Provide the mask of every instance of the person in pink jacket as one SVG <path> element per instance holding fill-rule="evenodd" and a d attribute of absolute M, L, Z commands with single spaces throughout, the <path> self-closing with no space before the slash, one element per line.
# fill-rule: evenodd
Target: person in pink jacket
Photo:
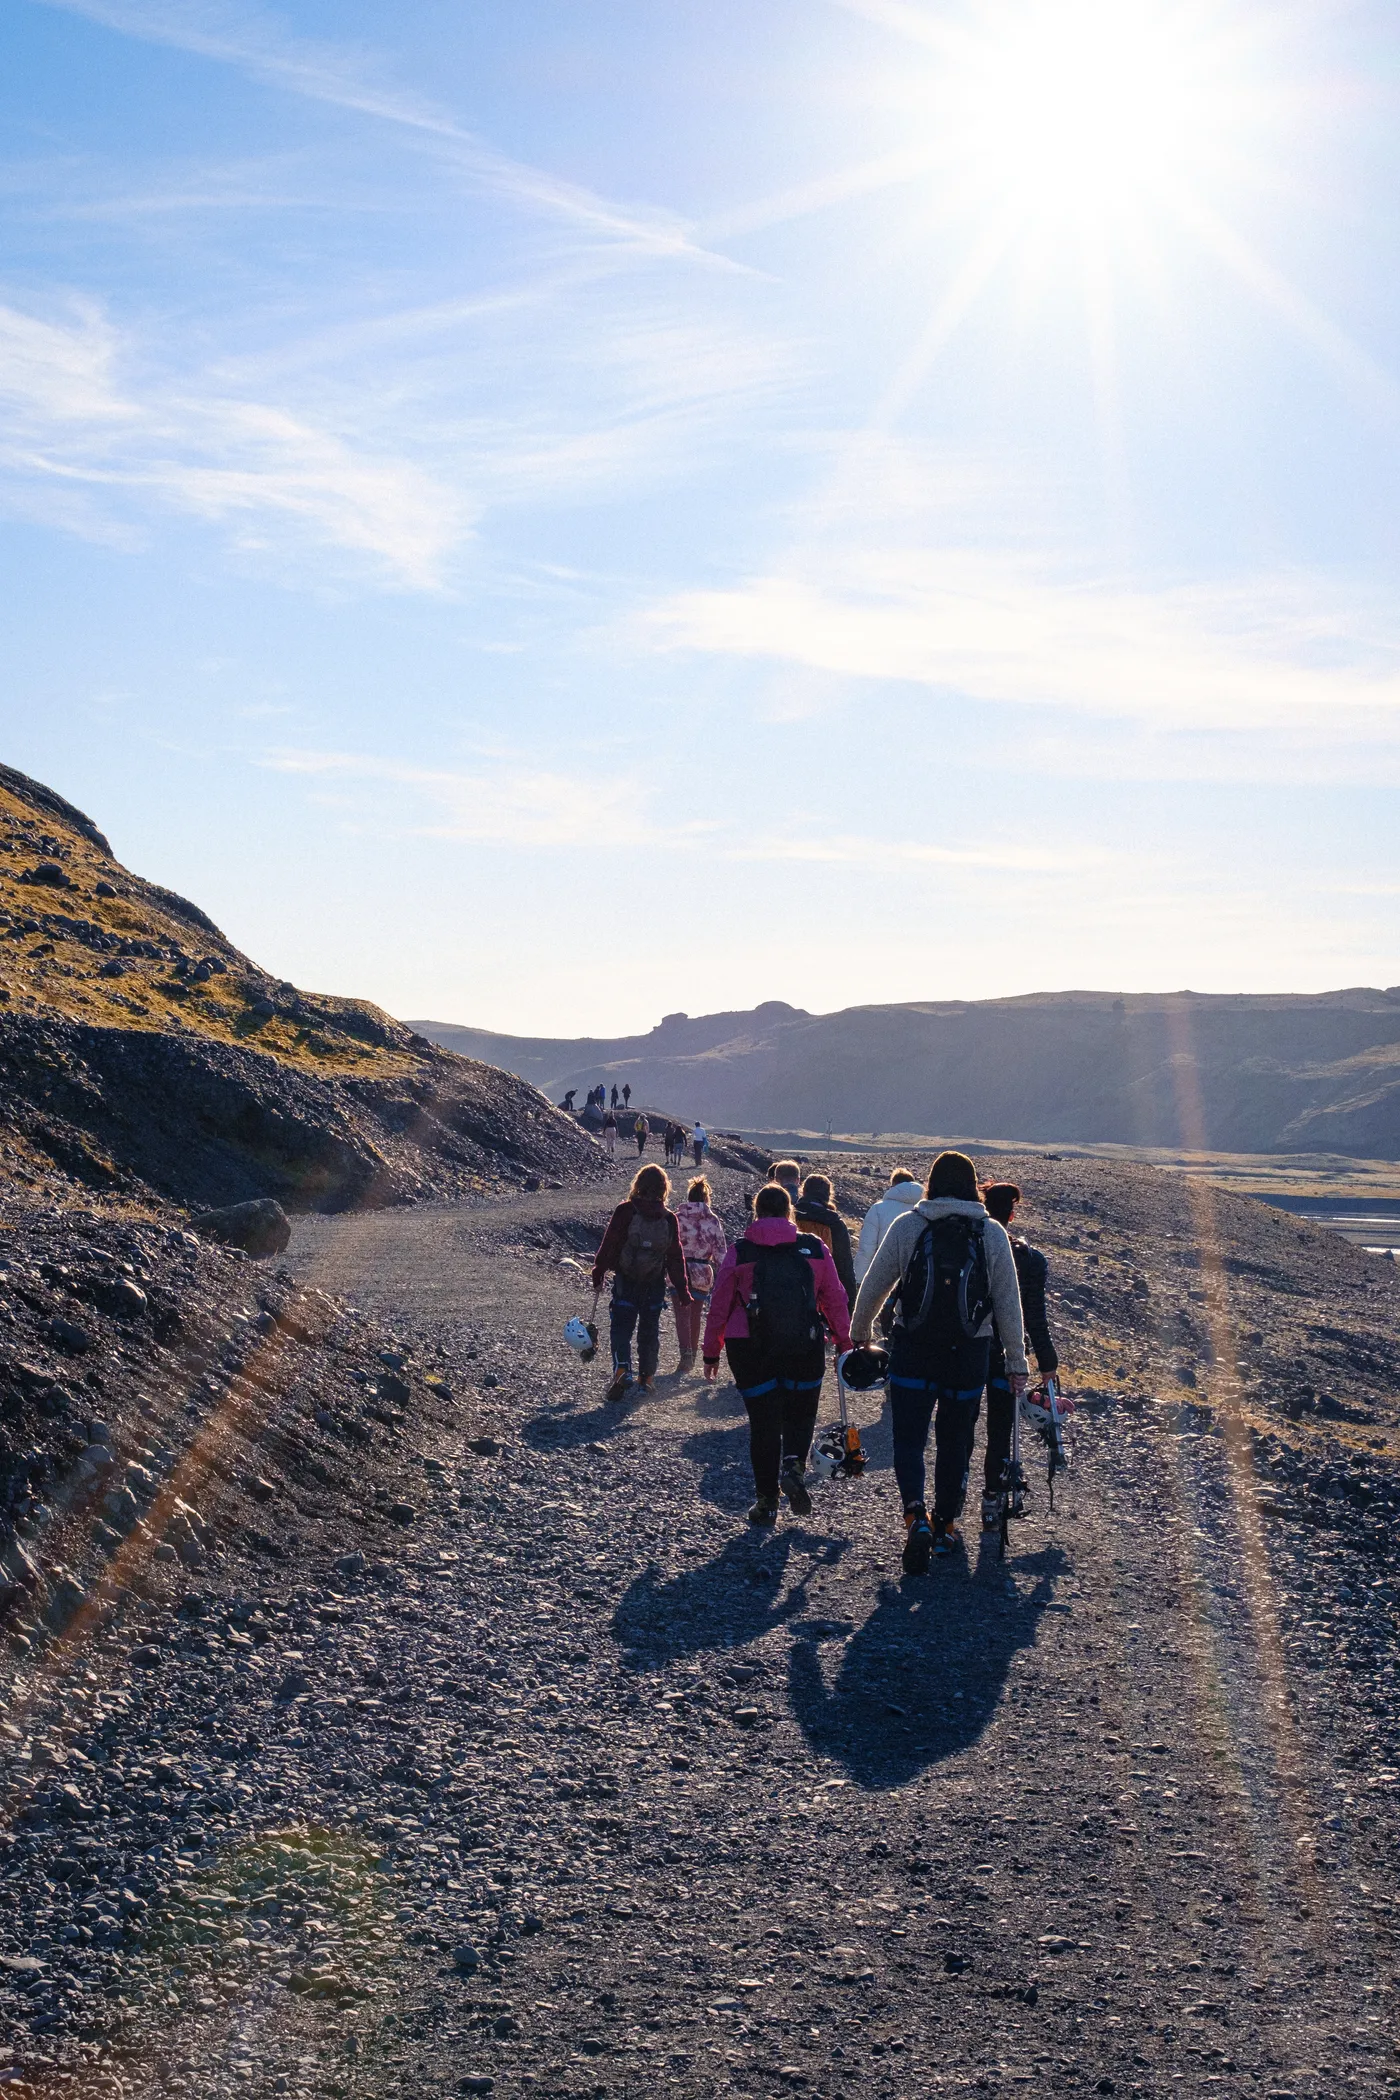
<path fill-rule="evenodd" d="M 770 1183 L 757 1192 L 752 1221 L 741 1240 L 724 1255 L 711 1299 L 703 1343 L 705 1379 L 715 1380 L 722 1344 L 750 1420 L 750 1449 L 756 1498 L 749 1512 L 750 1522 L 767 1525 L 776 1521 L 780 1489 L 796 1514 L 807 1515 L 812 1507 L 804 1476 L 824 1374 L 827 1331 L 844 1351 L 850 1344 L 848 1301 L 830 1253 L 821 1239 L 797 1232 L 788 1190 Z"/>
<path fill-rule="evenodd" d="M 677 1206 L 676 1215 L 681 1248 L 685 1259 L 690 1299 L 672 1291 L 679 1350 L 678 1375 L 685 1376 L 693 1370 L 700 1347 L 701 1326 L 706 1304 L 714 1285 L 717 1270 L 728 1248 L 723 1225 L 712 1206 L 712 1194 L 708 1180 L 699 1176 L 690 1182 L 686 1201 Z"/>

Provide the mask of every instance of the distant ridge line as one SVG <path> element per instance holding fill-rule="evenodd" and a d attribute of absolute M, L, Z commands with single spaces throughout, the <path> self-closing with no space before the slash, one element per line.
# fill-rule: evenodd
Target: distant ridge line
<path fill-rule="evenodd" d="M 607 1038 L 522 1037 L 423 1018 L 409 1024 L 432 1041 L 510 1070 L 558 1100 L 602 1081 L 729 1128 L 928 1132 L 1015 1129 L 1025 1142 L 1109 1144 L 1177 1150 L 1284 1153 L 1319 1152 L 1384 1159 L 1400 1158 L 1400 987 L 1348 987 L 1319 993 L 1039 992 L 994 999 L 871 1003 L 821 1015 L 775 1000 L 747 1011 L 668 1015 L 647 1033 Z"/>

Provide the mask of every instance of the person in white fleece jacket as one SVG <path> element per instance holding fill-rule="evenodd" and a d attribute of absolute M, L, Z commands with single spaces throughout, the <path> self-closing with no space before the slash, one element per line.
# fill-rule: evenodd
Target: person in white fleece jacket
<path fill-rule="evenodd" d="M 906 1573 L 924 1573 L 932 1553 L 950 1553 L 960 1543 L 956 1522 L 964 1503 L 982 1391 L 986 1383 L 994 1323 L 1005 1353 L 1008 1380 L 1015 1395 L 1025 1391 L 1028 1372 L 1018 1277 L 1009 1236 L 981 1203 L 974 1163 L 963 1153 L 945 1151 L 934 1161 L 924 1198 L 889 1225 L 863 1274 L 850 1320 L 853 1347 L 868 1343 L 881 1308 L 894 1288 L 902 1285 L 928 1226 L 943 1220 L 965 1221 L 969 1246 L 980 1238 L 991 1304 L 975 1336 L 932 1317 L 916 1329 L 905 1325 L 905 1305 L 899 1304 L 890 1344 L 889 1385 L 895 1474 L 904 1503 L 905 1543 L 903 1562 Z M 931 1423 L 935 1438 L 934 1512 L 931 1524 L 925 1504 L 925 1453 Z"/>
<path fill-rule="evenodd" d="M 854 1270 L 857 1283 L 863 1278 L 886 1231 L 922 1198 L 922 1186 L 917 1177 L 907 1169 L 900 1167 L 893 1171 L 888 1191 L 871 1205 L 862 1224 L 857 1247 L 854 1254 Z"/>

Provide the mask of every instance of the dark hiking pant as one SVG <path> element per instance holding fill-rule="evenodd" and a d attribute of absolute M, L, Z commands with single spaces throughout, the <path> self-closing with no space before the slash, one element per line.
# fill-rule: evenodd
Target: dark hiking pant
<path fill-rule="evenodd" d="M 987 1385 L 987 1413 L 984 1464 L 984 1485 L 986 1493 L 995 1494 L 1001 1490 L 1003 1468 L 1011 1456 L 1014 1416 L 1014 1401 L 1009 1381 L 1003 1377 L 992 1377 Z"/>
<path fill-rule="evenodd" d="M 905 1508 L 925 1502 L 925 1454 L 931 1422 L 934 1430 L 935 1450 L 933 1515 L 939 1522 L 950 1522 L 960 1515 L 964 1504 L 974 1438 L 980 1409 L 981 1387 L 957 1389 L 932 1381 L 890 1377 L 889 1385 L 894 1470 Z"/>
<path fill-rule="evenodd" d="M 751 1461 L 756 1495 L 776 1500 L 782 1463 L 791 1458 L 804 1467 L 814 1431 L 825 1364 L 825 1351 L 820 1342 L 794 1358 L 771 1360 L 757 1343 L 746 1338 L 726 1342 L 727 1361 L 749 1416 Z"/>
<path fill-rule="evenodd" d="M 614 1368 L 632 1369 L 632 1338 L 635 1330 L 638 1344 L 638 1375 L 643 1378 L 653 1376 L 658 1368 L 660 1349 L 660 1322 L 666 1296 L 664 1283 L 656 1289 L 655 1295 L 624 1285 L 620 1279 L 614 1284 L 610 1305 L 610 1344 Z"/>

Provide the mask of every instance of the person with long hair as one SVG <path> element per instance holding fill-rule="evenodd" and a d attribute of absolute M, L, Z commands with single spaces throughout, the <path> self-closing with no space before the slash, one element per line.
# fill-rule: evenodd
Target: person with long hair
<path fill-rule="evenodd" d="M 794 1208 L 799 1230 L 813 1234 L 823 1240 L 830 1251 L 849 1302 L 854 1302 L 856 1287 L 849 1229 L 835 1206 L 833 1185 L 828 1175 L 812 1174 L 805 1178 Z"/>
<path fill-rule="evenodd" d="M 974 1434 L 987 1377 L 994 1329 L 1000 1340 L 1012 1399 L 1026 1389 L 1027 1371 L 1020 1292 L 1011 1244 L 1004 1227 L 989 1215 L 980 1197 L 974 1163 L 962 1152 L 945 1151 L 933 1162 L 924 1198 L 887 1227 L 860 1282 L 850 1328 L 858 1345 L 869 1341 L 876 1318 L 893 1289 L 899 1293 L 890 1346 L 889 1387 L 895 1475 L 904 1503 L 904 1571 L 925 1573 L 932 1553 L 949 1554 L 961 1543 L 956 1522 L 964 1506 Z M 935 1440 L 934 1512 L 931 1524 L 925 1501 L 925 1453 L 931 1423 Z"/>
<path fill-rule="evenodd" d="M 594 1263 L 591 1283 L 599 1293 L 609 1272 L 614 1278 L 610 1304 L 610 1334 L 612 1373 L 606 1398 L 620 1400 L 633 1383 L 632 1342 L 636 1333 L 641 1390 L 652 1392 L 659 1359 L 659 1332 L 668 1279 L 681 1303 L 690 1298 L 676 1215 L 668 1207 L 670 1181 L 661 1166 L 647 1165 L 637 1171 L 627 1197 L 613 1212 Z"/>
<path fill-rule="evenodd" d="M 714 1285 L 717 1270 L 728 1248 L 722 1222 L 713 1208 L 711 1187 L 707 1179 L 700 1175 L 689 1183 L 686 1201 L 677 1206 L 676 1214 L 681 1246 L 684 1254 L 690 1298 L 686 1300 L 672 1292 L 679 1350 L 678 1375 L 686 1376 L 693 1370 L 699 1350 L 702 1322 Z"/>
<path fill-rule="evenodd" d="M 748 1516 L 755 1525 L 772 1525 L 777 1519 L 780 1490 L 796 1515 L 808 1515 L 812 1507 L 804 1476 L 825 1368 L 826 1330 L 843 1351 L 850 1343 L 849 1306 L 829 1251 L 820 1239 L 798 1233 L 787 1188 L 771 1183 L 759 1188 L 743 1238 L 726 1252 L 717 1276 L 704 1334 L 704 1377 L 715 1380 L 722 1345 L 748 1414 L 755 1499 Z"/>

